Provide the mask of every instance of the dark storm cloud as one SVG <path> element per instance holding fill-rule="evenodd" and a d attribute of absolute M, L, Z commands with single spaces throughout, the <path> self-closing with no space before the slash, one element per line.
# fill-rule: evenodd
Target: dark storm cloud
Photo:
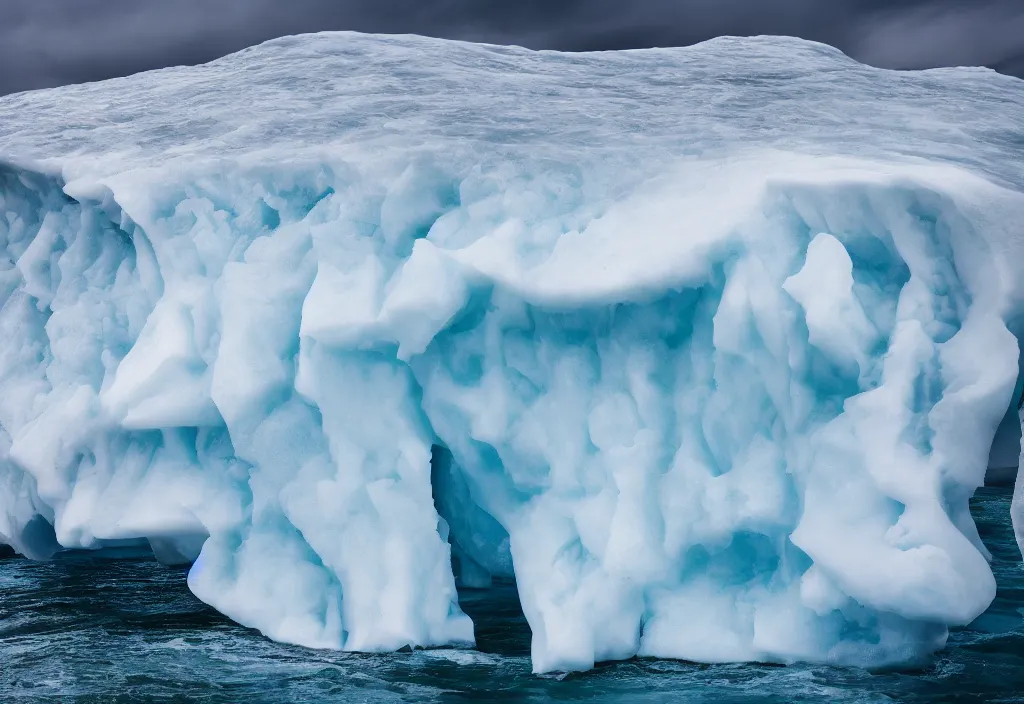
<path fill-rule="evenodd" d="M 718 35 L 787 34 L 828 42 L 867 62 L 895 68 L 915 68 L 942 65 L 990 65 L 1009 72 L 1024 73 L 1024 0 L 656 0 L 0 0 L 0 93 L 105 78 L 164 66 L 205 61 L 277 35 L 344 28 L 376 32 L 401 32 L 547 48 L 586 50 L 689 44 Z"/>
<path fill-rule="evenodd" d="M 1009 2 L 966 2 L 961 5 L 925 3 L 905 8 L 882 10 L 867 18 L 855 35 L 855 47 L 858 58 L 870 63 L 901 68 L 925 68 L 940 65 L 986 65 L 1000 68 L 1016 64 L 1020 70 L 1024 68 L 1024 0 Z"/>

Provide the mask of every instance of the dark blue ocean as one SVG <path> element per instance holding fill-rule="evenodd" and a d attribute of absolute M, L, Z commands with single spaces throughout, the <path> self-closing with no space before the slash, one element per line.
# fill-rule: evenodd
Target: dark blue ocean
<path fill-rule="evenodd" d="M 664 702 L 928 702 L 1024 702 L 1024 574 L 1009 523 L 1010 490 L 986 488 L 973 500 L 973 513 L 991 553 L 999 590 L 992 607 L 969 627 L 952 632 L 947 649 L 914 669 L 879 672 L 818 666 L 704 665 L 670 661 L 638 660 L 606 665 L 587 673 L 545 678 L 530 674 L 528 629 L 512 585 L 462 594 L 463 606 L 477 624 L 478 650 L 440 650 L 382 655 L 360 655 L 313 651 L 277 644 L 234 624 L 195 599 L 187 589 L 184 572 L 142 559 L 112 561 L 70 555 L 45 564 L 14 558 L 0 560 L 0 702 L 346 702 Z"/>

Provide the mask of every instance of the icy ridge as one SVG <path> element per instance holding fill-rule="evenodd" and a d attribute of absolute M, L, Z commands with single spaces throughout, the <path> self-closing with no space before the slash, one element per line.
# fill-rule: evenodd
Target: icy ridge
<path fill-rule="evenodd" d="M 210 65 L 0 100 L 0 252 L 0 540 L 37 559 L 61 549 L 148 544 L 164 562 L 192 562 L 189 587 L 219 611 L 276 639 L 314 647 L 375 650 L 473 643 L 473 625 L 458 607 L 455 587 L 514 577 L 532 631 L 535 670 L 581 669 L 637 654 L 705 661 L 821 661 L 872 665 L 907 661 L 942 646 L 948 626 L 968 622 L 988 607 L 996 588 L 966 502 L 984 477 L 993 436 L 1015 398 L 1021 301 L 1021 164 L 1006 156 L 1024 89 L 993 74 L 965 71 L 898 76 L 857 65 L 826 47 L 787 40 L 731 40 L 689 50 L 572 56 L 406 38 L 326 35 L 275 42 Z M 549 94 L 568 72 L 593 87 L 566 108 Z M 505 105 L 505 89 L 537 95 L 540 102 L 483 119 L 488 102 Z M 463 101 L 416 93 L 476 81 L 481 89 Z M 748 77 L 715 65 L 738 55 L 760 60 Z M 700 91 L 728 85 L 728 110 L 708 104 Z M 874 81 L 893 94 L 867 108 L 862 91 Z M 984 106 L 969 125 L 947 117 L 963 106 Z M 833 141 L 835 121 L 844 113 L 851 130 Z M 915 117 L 876 134 L 872 122 Z M 249 96 L 250 114 L 231 106 L 236 93 Z M 754 98 L 772 92 L 772 111 Z"/>

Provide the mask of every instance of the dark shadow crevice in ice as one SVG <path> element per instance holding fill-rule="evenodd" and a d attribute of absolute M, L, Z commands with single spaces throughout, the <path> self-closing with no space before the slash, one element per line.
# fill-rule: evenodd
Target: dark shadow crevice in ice
<path fill-rule="evenodd" d="M 459 589 L 459 606 L 473 620 L 476 642 L 475 649 L 481 652 L 512 656 L 529 657 L 532 632 L 523 611 L 515 582 L 506 578 L 495 578 L 488 588 L 472 588 L 464 587 Z"/>
<path fill-rule="evenodd" d="M 25 524 L 20 536 L 20 552 L 31 559 L 47 559 L 62 549 L 56 538 L 53 525 L 41 515 L 36 515 Z"/>
<path fill-rule="evenodd" d="M 473 621 L 477 651 L 516 656 L 529 656 L 532 634 L 521 604 L 511 558 L 508 533 L 492 516 L 474 502 L 467 482 L 449 450 L 439 443 L 431 446 L 431 483 L 435 507 L 441 519 L 441 533 L 451 546 L 453 574 L 457 583 L 459 606 Z"/>
<path fill-rule="evenodd" d="M 1011 402 L 996 432 L 989 457 L 988 469 L 985 482 L 986 486 L 1013 487 L 1016 478 L 1021 450 L 1021 426 L 1020 413 L 1024 400 L 1024 354 L 1020 354 L 1018 360 L 1018 376 Z M 1008 328 L 1018 340 L 1019 347 L 1024 339 L 1024 316 L 1018 316 L 1007 323 Z"/>
<path fill-rule="evenodd" d="M 431 449 L 431 482 L 435 507 L 447 530 L 445 537 L 452 548 L 452 569 L 458 586 L 462 588 L 486 588 L 492 585 L 496 579 L 515 582 L 508 534 L 498 521 L 475 502 L 468 484 L 447 448 L 435 443 Z"/>

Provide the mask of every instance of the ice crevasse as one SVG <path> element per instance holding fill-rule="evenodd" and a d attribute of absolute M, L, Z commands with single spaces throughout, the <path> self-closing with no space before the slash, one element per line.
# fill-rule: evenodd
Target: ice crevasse
<path fill-rule="evenodd" d="M 148 544 L 163 562 L 190 563 L 191 591 L 222 613 L 275 639 L 312 647 L 367 651 L 473 643 L 473 623 L 459 608 L 456 587 L 514 578 L 531 630 L 535 671 L 570 670 L 639 654 L 701 661 L 815 661 L 865 665 L 905 662 L 942 647 L 948 627 L 972 621 L 994 598 L 995 584 L 967 502 L 984 477 L 999 425 L 1015 430 L 1024 279 L 1024 82 L 976 68 L 900 73 L 866 67 L 823 45 L 782 38 L 722 39 L 683 49 L 567 54 L 426 39 L 339 33 L 280 39 L 203 66 L 0 98 L 0 541 L 37 560 L 71 548 L 103 550 Z"/>

